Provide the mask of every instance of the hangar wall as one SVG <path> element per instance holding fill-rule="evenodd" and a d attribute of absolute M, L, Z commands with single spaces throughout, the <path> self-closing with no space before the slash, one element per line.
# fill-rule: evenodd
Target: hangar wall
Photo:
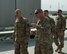
<path fill-rule="evenodd" d="M 15 8 L 15 4 L 14 6 L 15 2 L 14 0 L 0 0 L 0 27 L 6 26 L 10 26 L 14 23 L 14 19 L 15 13 L 14 14 Z"/>
<path fill-rule="evenodd" d="M 41 8 L 41 0 L 0 0 L 0 27 L 3 27 L 10 26 L 14 25 L 15 19 L 15 9 L 17 8 L 21 9 L 24 17 L 28 18 L 29 22 L 32 23 L 30 22 L 35 22 L 36 20 L 34 13 L 34 10 L 38 8 Z"/>

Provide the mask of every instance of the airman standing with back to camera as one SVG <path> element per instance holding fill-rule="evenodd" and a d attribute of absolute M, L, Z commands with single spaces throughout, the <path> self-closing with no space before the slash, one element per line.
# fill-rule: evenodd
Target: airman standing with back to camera
<path fill-rule="evenodd" d="M 51 35 L 50 33 L 51 37 L 51 41 L 52 39 L 51 44 L 51 46 L 52 50 L 51 48 L 53 54 L 53 46 L 52 45 L 53 41 L 53 37 L 55 33 L 55 23 L 54 19 L 52 19 L 49 15 L 49 11 L 48 10 L 44 10 L 44 15 L 49 19 L 51 27 Z"/>
<path fill-rule="evenodd" d="M 54 36 L 54 41 L 57 47 L 57 49 L 55 51 L 59 53 L 63 52 L 62 51 L 63 46 L 64 48 L 64 33 L 66 25 L 66 21 L 64 17 L 62 15 L 62 10 L 58 10 L 57 15 L 58 15 L 55 21 L 57 22 L 55 22 L 56 30 L 56 36 Z"/>
<path fill-rule="evenodd" d="M 23 17 L 20 9 L 16 9 L 15 14 L 16 12 L 16 18 L 15 25 L 13 38 L 15 46 L 15 54 L 28 54 L 28 49 L 27 51 L 28 45 L 28 40 L 30 32 L 29 25 L 26 18 Z"/>
<path fill-rule="evenodd" d="M 36 9 L 35 12 L 35 14 L 38 19 L 38 20 L 37 24 L 32 24 L 32 26 L 37 28 L 36 34 L 35 38 L 36 37 L 35 52 L 35 54 L 52 54 L 51 51 L 51 42 L 50 44 L 51 40 L 50 37 L 51 29 L 49 19 L 45 17 L 44 12 L 43 13 L 42 9 Z"/>

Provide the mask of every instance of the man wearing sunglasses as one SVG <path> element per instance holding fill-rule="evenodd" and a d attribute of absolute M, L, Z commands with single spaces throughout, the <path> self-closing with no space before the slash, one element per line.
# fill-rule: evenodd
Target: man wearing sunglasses
<path fill-rule="evenodd" d="M 35 52 L 35 54 L 52 54 L 51 51 L 51 41 L 50 37 L 51 29 L 49 19 L 46 17 L 45 16 L 43 11 L 41 10 L 43 9 L 36 9 L 35 11 L 35 15 L 38 19 L 37 24 L 33 24 L 32 26 L 36 27 L 37 30 L 36 34 L 35 38 L 36 37 Z"/>

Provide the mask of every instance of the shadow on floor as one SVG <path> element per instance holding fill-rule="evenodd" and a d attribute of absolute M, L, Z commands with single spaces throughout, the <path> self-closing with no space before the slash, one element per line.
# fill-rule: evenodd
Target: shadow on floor
<path fill-rule="evenodd" d="M 0 40 L 0 52 L 7 51 L 14 50 L 14 48 L 13 41 L 11 40 L 2 40 L 4 41 Z M 35 42 L 35 39 L 33 38 L 34 39 L 29 39 L 29 46 L 28 44 L 29 47 L 34 46 Z"/>
<path fill-rule="evenodd" d="M 7 51 L 14 50 L 14 46 L 12 40 L 3 40 L 5 41 L 0 41 L 0 52 Z M 32 47 L 30 46 L 35 46 L 35 38 L 31 39 L 30 38 L 28 43 L 30 44 L 27 46 Z M 66 42 L 67 38 L 67 37 L 65 37 L 64 39 Z M 61 54 L 67 54 L 67 53 L 62 52 Z"/>
<path fill-rule="evenodd" d="M 7 51 L 14 50 L 14 46 L 12 41 L 10 40 L 3 40 L 5 41 L 0 41 L 0 52 Z"/>

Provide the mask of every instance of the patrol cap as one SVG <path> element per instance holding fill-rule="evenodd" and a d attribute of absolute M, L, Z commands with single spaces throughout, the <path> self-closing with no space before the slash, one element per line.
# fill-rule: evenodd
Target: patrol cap
<path fill-rule="evenodd" d="M 35 14 L 42 13 L 43 13 L 42 9 L 36 9 L 35 12 Z"/>
<path fill-rule="evenodd" d="M 60 9 L 59 8 L 58 13 L 61 12 L 62 14 L 62 10 Z"/>

